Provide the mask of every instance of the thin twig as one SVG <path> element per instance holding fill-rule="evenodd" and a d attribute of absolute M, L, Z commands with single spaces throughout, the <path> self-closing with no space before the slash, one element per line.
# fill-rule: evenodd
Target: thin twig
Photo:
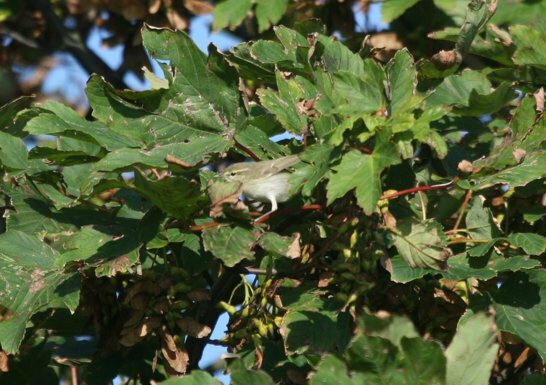
<path fill-rule="evenodd" d="M 472 195 L 472 190 L 468 190 L 466 194 L 462 205 L 458 216 L 455 224 L 452 230 L 453 231 L 457 231 L 458 228 L 461 222 L 468 203 Z"/>
<path fill-rule="evenodd" d="M 458 238 L 447 242 L 448 245 L 463 243 L 486 243 L 490 242 L 490 240 L 482 239 L 462 238 Z"/>
<path fill-rule="evenodd" d="M 241 144 L 236 140 L 235 141 L 235 146 L 247 154 L 255 161 L 259 161 L 262 160 L 249 149 L 243 145 Z"/>
<path fill-rule="evenodd" d="M 211 222 L 201 225 L 196 225 L 190 226 L 190 230 L 193 231 L 201 231 L 207 228 L 209 228 L 219 226 L 222 224 L 218 222 Z"/>
<path fill-rule="evenodd" d="M 273 216 L 288 214 L 293 212 L 293 208 L 284 208 L 286 209 L 281 209 L 261 217 L 257 220 L 253 222 L 253 224 L 257 224 L 262 223 L 268 220 Z M 312 204 L 310 205 L 305 205 L 298 208 L 299 210 L 304 211 L 317 211 L 322 210 L 322 206 L 317 204 Z"/>
<path fill-rule="evenodd" d="M 380 197 L 381 200 L 388 199 L 392 199 L 397 197 L 411 194 L 416 192 L 423 191 L 439 190 L 444 189 L 448 189 L 454 186 L 459 180 L 459 176 L 456 176 L 453 180 L 447 183 L 429 186 L 420 186 L 400 191 L 391 194 L 387 194 Z"/>
<path fill-rule="evenodd" d="M 76 366 L 72 366 L 70 367 L 71 379 L 71 385 L 78 385 L 78 377 L 77 368 Z"/>

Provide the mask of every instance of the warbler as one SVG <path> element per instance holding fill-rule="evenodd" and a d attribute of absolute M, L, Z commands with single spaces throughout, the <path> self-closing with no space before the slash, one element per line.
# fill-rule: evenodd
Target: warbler
<path fill-rule="evenodd" d="M 272 213 L 278 209 L 278 203 L 287 201 L 290 197 L 291 186 L 289 182 L 290 173 L 286 169 L 295 164 L 300 160 L 298 155 L 291 155 L 275 159 L 255 162 L 241 162 L 233 164 L 224 169 L 220 176 L 228 182 L 240 182 L 244 196 L 252 200 L 271 204 L 271 210 L 261 216 L 258 220 L 263 217 Z"/>

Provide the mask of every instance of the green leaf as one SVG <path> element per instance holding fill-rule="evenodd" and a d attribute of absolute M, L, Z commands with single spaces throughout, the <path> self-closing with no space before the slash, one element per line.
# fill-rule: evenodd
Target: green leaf
<path fill-rule="evenodd" d="M 464 22 L 463 22 L 457 43 L 457 49 L 461 56 L 465 56 L 469 49 L 475 37 L 493 15 L 496 9 L 496 1 L 486 0 L 471 0 L 468 4 Z"/>
<path fill-rule="evenodd" d="M 510 33 L 516 46 L 516 51 L 513 57 L 515 63 L 521 65 L 528 65 L 544 69 L 546 69 L 546 42 L 544 39 L 544 34 L 538 30 L 526 25 L 517 25 L 510 28 Z"/>
<path fill-rule="evenodd" d="M 285 150 L 282 146 L 272 141 L 264 131 L 259 128 L 252 125 L 249 125 L 236 133 L 235 138 L 237 142 L 251 151 L 261 159 L 277 158 L 286 155 Z"/>
<path fill-rule="evenodd" d="M 344 71 L 338 71 L 334 73 L 334 91 L 345 100 L 344 104 L 338 106 L 336 110 L 346 114 L 357 113 L 363 114 L 370 113 L 374 113 L 386 106 L 386 101 L 383 90 L 382 85 L 378 87 L 381 78 L 379 76 L 372 78 L 370 74 L 364 78 L 350 72 Z"/>
<path fill-rule="evenodd" d="M 45 197 L 27 186 L 25 189 L 15 188 L 7 184 L 1 184 L 1 190 L 10 197 L 11 203 L 15 210 L 6 212 L 6 226 L 8 230 L 16 230 L 24 232 L 28 234 L 35 234 L 45 232 L 49 232 L 56 233 L 73 229 L 68 219 L 63 215 L 58 213 L 53 207 L 52 203 Z"/>
<path fill-rule="evenodd" d="M 457 108 L 456 110 L 460 115 L 471 116 L 479 116 L 490 113 L 496 112 L 505 106 L 517 96 L 512 86 L 507 83 L 501 83 L 494 91 L 488 94 L 480 94 L 473 89 L 470 95 L 468 102 L 468 107 L 464 108 Z"/>
<path fill-rule="evenodd" d="M 387 384 L 400 385 L 410 383 L 405 381 L 404 377 L 404 373 L 400 371 L 401 358 L 396 347 L 388 340 L 381 338 L 361 335 L 356 337 L 350 344 L 344 355 L 352 371 L 352 377 L 355 381 L 355 384 Z"/>
<path fill-rule="evenodd" d="M 269 63 L 276 64 L 282 62 L 288 62 L 295 61 L 296 57 L 294 52 L 286 52 L 285 48 L 278 42 L 265 40 L 261 40 L 252 44 L 251 51 L 252 55 L 262 63 Z"/>
<path fill-rule="evenodd" d="M 210 251 L 215 257 L 219 259 L 227 266 L 232 267 L 244 259 L 253 260 L 255 256 L 251 250 L 255 242 L 255 238 L 253 234 L 250 230 L 240 227 L 218 226 L 206 229 L 202 233 L 205 250 Z"/>
<path fill-rule="evenodd" d="M 261 370 L 252 370 L 245 367 L 241 361 L 236 361 L 229 366 L 231 378 L 231 383 L 234 385 L 273 385 L 275 384 L 272 378 L 265 372 Z"/>
<path fill-rule="evenodd" d="M 487 240 L 491 240 L 501 236 L 501 232 L 495 222 L 490 209 L 483 207 L 483 197 L 479 196 L 475 196 L 470 203 L 470 208 L 466 216 L 466 228 L 469 234 L 472 239 Z"/>
<path fill-rule="evenodd" d="M 163 385 L 221 385 L 220 381 L 216 379 L 208 373 L 204 371 L 198 370 L 194 370 L 189 374 L 187 374 L 182 377 L 172 377 L 164 381 L 157 383 Z"/>
<path fill-rule="evenodd" d="M 499 273 L 507 271 L 515 271 L 532 269 L 540 266 L 540 261 L 524 256 L 518 255 L 506 257 L 499 255 L 494 252 L 491 252 L 486 255 L 478 257 L 470 257 L 463 253 L 455 255 L 449 258 L 448 263 L 448 270 L 442 274 L 446 278 L 452 280 L 463 280 L 473 278 L 480 280 L 488 280 L 499 275 Z"/>
<path fill-rule="evenodd" d="M 310 290 L 306 286 L 297 288 L 285 288 L 280 294 L 284 305 L 288 310 L 283 317 L 279 330 L 284 342 L 285 349 L 288 355 L 307 353 L 312 354 L 337 350 L 347 339 L 348 327 L 348 318 L 339 313 L 339 304 L 331 299 L 324 299 L 319 296 L 321 292 Z M 328 329 L 328 333 L 323 332 Z"/>
<path fill-rule="evenodd" d="M 300 154 L 300 158 L 303 162 L 301 164 L 290 177 L 290 181 L 291 185 L 301 189 L 301 193 L 305 196 L 311 196 L 314 189 L 327 174 L 330 169 L 330 165 L 332 161 L 339 157 L 339 151 L 328 145 L 315 144 L 308 147 L 305 151 Z"/>
<path fill-rule="evenodd" d="M 400 254 L 411 268 L 429 268 L 437 270 L 445 270 L 447 266 L 446 261 L 450 254 L 449 249 L 447 249 L 447 241 L 440 224 L 433 220 L 429 220 L 422 222 L 417 222 L 411 219 L 398 221 L 396 229 L 391 231 L 394 244 Z"/>
<path fill-rule="evenodd" d="M 0 106 L 0 129 L 3 129 L 12 125 L 15 117 L 17 113 L 30 105 L 31 97 L 24 96 L 13 100 L 6 104 Z"/>
<path fill-rule="evenodd" d="M 194 117 L 196 122 L 207 122 L 209 127 L 219 131 L 224 131 L 229 121 L 237 115 L 239 107 L 238 76 L 224 61 L 222 57 L 216 57 L 215 51 L 209 52 L 209 61 L 187 34 L 182 32 L 175 33 L 168 30 L 161 30 L 143 29 L 143 41 L 146 48 L 154 58 L 162 60 L 170 60 L 171 64 L 175 71 L 171 86 L 165 96 L 169 97 L 173 96 L 172 100 L 177 108 L 179 116 L 183 111 Z M 212 60 L 216 60 L 213 67 Z"/>
<path fill-rule="evenodd" d="M 310 385 L 328 385 L 332 384 L 341 385 L 355 385 L 356 383 L 349 375 L 347 366 L 337 357 L 330 355 L 325 355 L 317 366 L 315 373 L 311 374 L 310 381 Z"/>
<path fill-rule="evenodd" d="M 324 47 L 324 51 L 322 54 L 322 59 L 326 67 L 328 73 L 333 74 L 339 71 L 346 71 L 364 79 L 368 79 L 371 77 L 377 77 L 377 72 L 382 72 L 381 67 L 373 60 L 368 59 L 364 61 L 357 53 L 353 53 L 349 48 L 335 38 L 319 35 L 317 38 L 317 43 Z"/>
<path fill-rule="evenodd" d="M 546 272 L 541 269 L 536 269 L 531 271 L 514 273 L 502 282 L 500 287 L 496 293 L 492 293 L 493 305 L 495 309 L 497 327 L 502 330 L 509 332 L 518 336 L 537 351 L 542 359 L 546 359 L 546 341 L 542 337 L 546 331 Z"/>
<path fill-rule="evenodd" d="M 414 97 L 417 83 L 417 76 L 413 58 L 407 50 L 403 50 L 397 51 L 394 57 L 388 64 L 386 68 L 387 76 L 389 81 L 390 97 L 390 111 L 389 115 L 394 115 L 409 110 L 413 107 L 411 102 Z"/>
<path fill-rule="evenodd" d="M 252 0 L 224 0 L 215 6 L 213 13 L 214 17 L 213 25 L 213 29 L 218 30 L 228 27 L 230 30 L 234 30 L 244 20 L 252 6 Z"/>
<path fill-rule="evenodd" d="M 458 326 L 457 331 L 445 353 L 447 360 L 447 371 L 446 378 L 447 380 L 446 385 L 485 385 L 489 384 L 489 380 L 498 349 L 498 344 L 495 343 L 496 334 L 493 322 L 485 315 L 480 313 L 469 318 L 463 323 Z"/>
<path fill-rule="evenodd" d="M 285 129 L 294 134 L 301 135 L 307 130 L 307 120 L 306 116 L 298 111 L 298 106 L 303 98 L 305 98 L 304 91 L 294 79 L 285 80 L 281 74 L 277 71 L 276 76 L 277 86 L 279 90 L 278 93 L 268 89 L 259 89 L 257 93 L 263 106 L 269 110 L 277 119 Z"/>
<path fill-rule="evenodd" d="M 462 115 L 477 116 L 498 111 L 517 96 L 509 83 L 502 83 L 498 88 L 491 92 L 491 85 L 485 75 L 479 72 L 470 70 L 465 70 L 459 75 L 451 75 L 446 78 L 427 99 L 427 106 L 444 105 L 453 105 L 457 108 L 457 112 Z"/>
<path fill-rule="evenodd" d="M 28 156 L 26 147 L 22 139 L 11 135 L 0 130 L 0 165 L 9 169 L 26 169 L 28 166 Z"/>
<path fill-rule="evenodd" d="M 199 211 L 207 200 L 200 190 L 200 186 L 197 182 L 189 180 L 183 177 L 176 177 L 172 176 L 158 180 L 151 180 L 147 178 L 139 172 L 135 172 L 135 190 L 145 197 L 166 213 L 177 218 L 184 219 L 189 219 Z"/>
<path fill-rule="evenodd" d="M 446 359 L 443 353 L 442 347 L 434 341 L 427 341 L 420 338 L 413 338 L 403 337 L 401 340 L 401 350 L 404 355 L 404 365 L 405 371 L 404 375 L 407 384 L 424 385 L 442 385 L 446 383 L 445 379 L 446 375 Z"/>
<path fill-rule="evenodd" d="M 412 268 L 401 255 L 397 254 L 397 255 L 390 257 L 390 265 L 391 281 L 399 283 L 407 283 L 417 279 L 421 278 L 427 274 L 434 274 L 438 272 L 432 269 L 424 268 Z"/>
<path fill-rule="evenodd" d="M 409 8 L 416 4 L 420 0 L 389 0 L 382 3 L 382 16 L 381 18 L 384 23 L 389 23 L 391 22 L 400 16 Z"/>
<path fill-rule="evenodd" d="M 74 261 L 80 261 L 85 260 L 99 253 L 100 248 L 112 240 L 112 236 L 99 231 L 92 227 L 86 226 L 68 238 L 65 245 L 66 251 L 57 258 L 54 264 L 59 267 L 64 267 L 67 262 Z"/>
<path fill-rule="evenodd" d="M 299 233 L 294 233 L 291 237 L 281 236 L 275 233 L 269 232 L 262 235 L 259 240 L 259 243 L 261 247 L 270 253 L 274 255 L 285 256 L 291 258 L 299 258 L 301 254 L 300 245 L 300 237 Z"/>
<path fill-rule="evenodd" d="M 231 49 L 227 57 L 230 63 L 231 63 L 239 70 L 242 78 L 262 81 L 268 84 L 274 84 L 275 82 L 274 66 L 268 63 L 264 63 L 258 59 L 252 50 L 255 44 L 254 44 L 244 42 Z M 280 48 L 283 48 L 276 42 L 272 42 Z M 268 41 L 260 40 L 259 42 L 263 43 Z M 282 51 L 280 55 L 284 55 Z"/>
<path fill-rule="evenodd" d="M 359 206 L 363 208 L 366 214 L 370 215 L 375 210 L 376 204 L 381 194 L 381 182 L 380 178 L 381 172 L 387 167 L 399 163 L 399 159 L 396 149 L 392 143 L 378 141 L 371 155 L 362 153 L 354 150 L 344 154 L 340 164 L 332 168 L 333 172 L 330 174 L 327 188 L 328 204 L 341 197 L 353 189 L 355 189 L 355 193 Z"/>
<path fill-rule="evenodd" d="M 514 117 L 511 121 L 511 126 L 513 135 L 506 138 L 500 145 L 496 146 L 496 150 L 488 156 L 473 162 L 473 167 L 485 169 L 480 174 L 491 174 L 491 169 L 498 170 L 502 170 L 510 166 L 514 166 L 522 162 L 528 154 L 532 154 L 539 149 L 546 136 L 546 127 L 541 119 L 536 120 L 535 105 L 534 97 L 529 95 L 521 100 L 520 104 L 514 113 Z"/>
<path fill-rule="evenodd" d="M 59 253 L 35 237 L 18 231 L 11 230 L 0 235 L 0 305 L 8 309 L 10 316 L 0 321 L 0 342 L 2 349 L 8 353 L 16 353 L 22 341 L 27 323 L 34 314 L 52 307 L 67 307 L 73 312 L 79 301 L 79 291 L 78 284 L 69 282 L 75 273 L 65 274 L 61 271 L 54 268 L 54 263 Z"/>
<path fill-rule="evenodd" d="M 266 0 L 257 0 L 256 4 L 256 8 L 255 12 L 258 23 L 259 32 L 262 32 L 266 30 L 272 25 L 276 24 L 280 20 L 284 14 L 288 6 L 288 0 L 278 0 L 274 1 Z"/>
<path fill-rule="evenodd" d="M 187 139 L 182 142 L 162 145 L 158 145 L 151 151 L 129 148 L 125 148 L 110 152 L 107 155 L 94 165 L 95 170 L 100 171 L 112 171 L 126 169 L 130 169 L 135 165 L 141 165 L 156 168 L 166 168 L 167 164 L 165 158 L 169 155 L 185 163 L 190 166 L 194 166 L 210 156 L 211 153 L 225 151 L 229 143 L 219 137 L 208 136 Z"/>
<path fill-rule="evenodd" d="M 88 121 L 83 118 L 70 108 L 58 102 L 50 101 L 40 105 L 40 110 L 45 111 L 29 121 L 25 126 L 25 130 L 31 134 L 38 135 L 55 135 L 66 136 L 81 141 L 94 143 L 104 147 L 108 150 L 113 150 L 128 147 L 135 147 L 140 144 L 128 137 L 111 130 L 101 123 Z"/>
<path fill-rule="evenodd" d="M 118 149 L 124 154 L 130 154 L 134 157 L 140 156 L 134 151 L 143 151 L 141 158 L 152 157 L 143 163 L 151 167 L 160 167 L 160 159 L 170 154 L 189 164 L 194 164 L 208 157 L 217 150 L 222 153 L 230 143 L 236 122 L 241 113 L 237 74 L 219 53 L 211 51 L 208 59 L 185 33 L 145 28 L 143 32 L 143 43 L 152 56 L 160 60 L 168 60 L 172 70 L 164 66 L 165 75 L 169 82 L 169 88 L 140 92 L 115 90 L 98 77 L 91 77 L 87 90 L 94 116 L 109 126 L 111 130 L 131 137 L 146 145 L 146 149 L 136 149 L 132 152 L 127 148 Z M 123 167 L 119 164 L 115 167 Z"/>
<path fill-rule="evenodd" d="M 546 385 L 546 376 L 538 373 L 531 373 L 530 375 L 526 376 L 520 384 L 521 385 Z"/>
<path fill-rule="evenodd" d="M 520 140 L 525 140 L 526 136 L 535 123 L 536 115 L 535 109 L 536 103 L 534 97 L 530 95 L 526 95 L 520 102 L 518 107 L 515 112 L 510 124 L 512 131 L 515 137 Z"/>
<path fill-rule="evenodd" d="M 409 338 L 420 337 L 413 322 L 404 316 L 395 315 L 391 315 L 388 317 L 380 317 L 369 314 L 363 314 L 359 320 L 365 334 L 371 336 L 377 336 L 388 340 L 401 350 L 403 345 L 401 343 L 403 338 Z"/>
<path fill-rule="evenodd" d="M 527 253 L 531 255 L 540 255 L 546 251 L 546 237 L 538 234 L 532 233 L 512 233 L 507 236 L 507 240 L 513 245 L 521 248 Z"/>
<path fill-rule="evenodd" d="M 458 184 L 461 188 L 474 190 L 475 191 L 499 184 L 507 184 L 511 187 L 517 187 L 524 186 L 533 181 L 543 177 L 546 166 L 546 152 L 542 151 L 526 155 L 522 162 L 512 167 L 508 167 L 496 173 L 484 175 L 477 175 L 468 180 L 461 180 Z"/>
<path fill-rule="evenodd" d="M 453 75 L 446 77 L 440 85 L 435 89 L 434 93 L 427 98 L 427 105 L 453 104 L 468 106 L 468 101 L 470 94 L 473 90 L 482 94 L 489 92 L 491 88 L 491 84 L 481 72 L 469 70 L 465 70 L 459 75 Z"/>

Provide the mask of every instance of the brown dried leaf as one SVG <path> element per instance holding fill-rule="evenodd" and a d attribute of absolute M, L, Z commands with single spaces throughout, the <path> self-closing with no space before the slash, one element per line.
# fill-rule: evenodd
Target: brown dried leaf
<path fill-rule="evenodd" d="M 184 0 L 184 7 L 190 11 L 192 13 L 197 15 L 210 13 L 212 12 L 214 7 L 213 6 L 210 2 L 202 0 Z"/>
<path fill-rule="evenodd" d="M 382 213 L 384 223 L 386 227 L 391 229 L 395 229 L 396 227 L 397 222 L 395 217 L 388 209 L 388 207 L 384 208 L 386 209 L 381 210 L 381 215 Z"/>
<path fill-rule="evenodd" d="M 7 354 L 4 351 L 0 351 L 0 372 L 8 372 L 9 370 L 9 358 Z"/>
<path fill-rule="evenodd" d="M 431 61 L 435 64 L 436 68 L 441 70 L 445 70 L 459 64 L 462 59 L 458 51 L 454 50 L 447 51 L 443 50 L 435 54 L 431 57 Z"/>
<path fill-rule="evenodd" d="M 46 285 L 46 281 L 44 279 L 45 271 L 42 270 L 38 268 L 36 268 L 32 271 L 31 276 L 31 278 L 32 282 L 29 288 L 29 293 L 34 294 L 39 291 Z"/>
<path fill-rule="evenodd" d="M 458 165 L 458 170 L 463 173 L 468 174 L 472 173 L 474 169 L 472 163 L 466 160 L 462 160 Z"/>
<path fill-rule="evenodd" d="M 163 335 L 164 339 L 162 343 L 164 346 L 164 348 L 169 350 L 170 351 L 176 351 L 177 349 L 176 343 L 173 336 L 169 333 L 164 332 Z"/>
<path fill-rule="evenodd" d="M 368 46 L 372 48 L 372 52 L 375 58 L 380 61 L 385 62 L 389 60 L 393 57 L 397 50 L 403 49 L 404 45 L 398 36 L 395 32 L 381 32 L 370 36 L 366 38 L 365 43 Z"/>
<path fill-rule="evenodd" d="M 184 30 L 188 27 L 188 23 L 185 17 L 184 17 L 178 13 L 175 9 L 171 8 L 169 8 L 165 13 L 168 20 L 171 26 L 176 30 Z"/>
<path fill-rule="evenodd" d="M 254 364 L 254 368 L 258 369 L 261 368 L 263 361 L 263 351 L 257 346 L 255 349 L 255 355 Z"/>
<path fill-rule="evenodd" d="M 330 282 L 335 278 L 335 273 L 332 271 L 328 271 L 320 274 L 319 279 L 317 286 L 320 288 L 324 288 L 329 286 Z"/>
<path fill-rule="evenodd" d="M 184 333 L 193 337 L 198 338 L 203 338 L 208 336 L 212 331 L 210 327 L 206 325 L 202 324 L 195 320 L 190 318 L 182 318 L 177 320 L 176 319 L 176 323 L 182 331 Z"/>
<path fill-rule="evenodd" d="M 144 320 L 140 326 L 138 331 L 138 335 L 141 337 L 145 337 L 147 335 L 152 331 L 156 329 L 161 325 L 161 320 L 157 317 L 152 317 Z"/>
<path fill-rule="evenodd" d="M 503 45 L 503 46 L 508 47 L 513 43 L 512 39 L 510 35 L 507 31 L 501 29 L 494 24 L 489 24 L 488 27 L 490 31 L 494 33 L 497 37 L 494 39 L 499 42 Z"/>
<path fill-rule="evenodd" d="M 385 270 L 392 274 L 393 269 L 392 268 L 392 261 L 390 257 L 387 253 L 384 252 L 380 259 L 380 263 Z"/>
<path fill-rule="evenodd" d="M 202 301 L 206 301 L 211 299 L 211 295 L 209 290 L 201 289 L 192 289 L 186 294 L 188 298 L 192 301 L 197 301 L 195 302 Z"/>
<path fill-rule="evenodd" d="M 531 351 L 529 347 L 525 347 L 525 348 L 514 362 L 514 366 L 515 368 L 519 368 L 529 357 L 529 356 L 531 353 Z"/>
<path fill-rule="evenodd" d="M 536 91 L 533 95 L 535 99 L 536 103 L 536 109 L 539 113 L 543 113 L 544 111 L 544 100 L 545 98 L 544 87 L 541 87 L 540 89 Z"/>
<path fill-rule="evenodd" d="M 182 374 L 186 373 L 189 361 L 189 357 L 188 353 L 184 350 L 178 349 L 175 342 L 173 337 L 168 333 L 164 333 L 164 339 L 162 342 L 162 346 L 161 350 L 164 358 L 168 366 L 172 370 L 177 373 Z"/>
<path fill-rule="evenodd" d="M 524 159 L 526 155 L 526 151 L 525 150 L 520 148 L 516 148 L 512 153 L 512 154 L 514 158 L 518 164 L 522 162 Z"/>
<path fill-rule="evenodd" d="M 222 214 L 224 204 L 235 204 L 239 202 L 239 198 L 242 193 L 242 184 L 238 182 L 235 183 L 231 182 L 216 181 L 209 184 L 207 191 L 212 203 L 210 210 L 210 217 L 215 218 Z"/>
<path fill-rule="evenodd" d="M 154 14 L 158 12 L 161 7 L 162 0 L 149 0 L 148 12 L 151 14 Z"/>
<path fill-rule="evenodd" d="M 290 245 L 287 250 L 286 255 L 287 257 L 292 259 L 296 259 L 301 257 L 301 252 L 300 241 L 301 237 L 300 233 L 295 232 L 292 236 L 292 241 Z"/>

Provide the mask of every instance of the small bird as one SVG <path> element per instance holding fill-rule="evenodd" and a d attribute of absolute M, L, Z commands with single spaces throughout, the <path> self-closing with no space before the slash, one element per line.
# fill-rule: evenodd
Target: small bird
<path fill-rule="evenodd" d="M 243 194 L 252 200 L 271 203 L 271 210 L 259 217 L 256 221 L 270 214 L 278 209 L 278 203 L 287 201 L 290 197 L 291 186 L 289 182 L 290 173 L 285 170 L 289 167 L 299 162 L 299 155 L 290 155 L 276 159 L 256 162 L 242 162 L 233 164 L 226 168 L 220 175 L 224 179 L 229 182 L 241 182 Z"/>

